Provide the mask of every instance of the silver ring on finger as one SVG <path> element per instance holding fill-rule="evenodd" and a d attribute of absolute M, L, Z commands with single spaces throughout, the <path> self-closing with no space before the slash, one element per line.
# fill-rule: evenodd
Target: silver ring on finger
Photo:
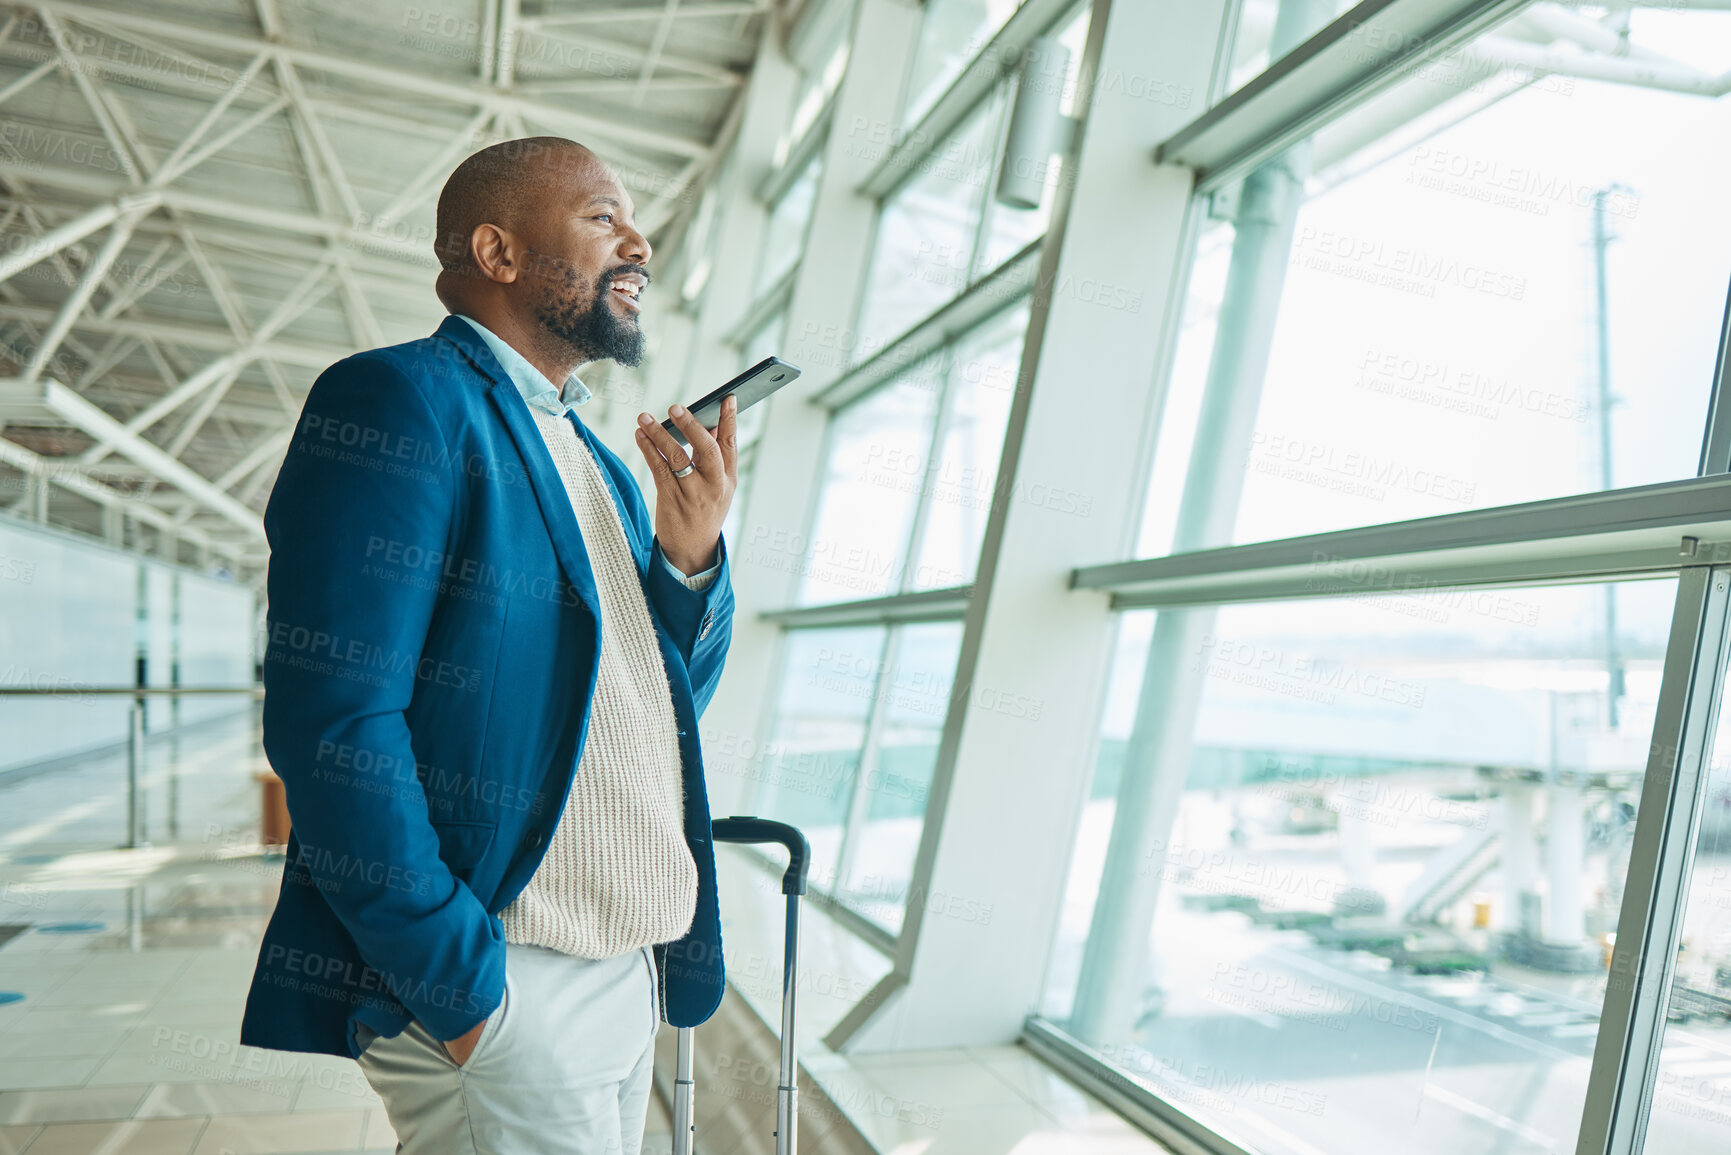
<path fill-rule="evenodd" d="M 683 478 L 694 472 L 694 462 L 688 462 L 686 466 L 680 470 L 674 471 L 673 476 L 677 478 Z"/>

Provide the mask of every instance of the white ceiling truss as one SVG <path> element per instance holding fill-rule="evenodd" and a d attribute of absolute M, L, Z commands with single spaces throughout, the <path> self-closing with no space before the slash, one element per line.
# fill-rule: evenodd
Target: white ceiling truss
<path fill-rule="evenodd" d="M 444 313 L 433 294 L 433 207 L 445 177 L 461 158 L 495 140 L 546 133 L 585 142 L 621 172 L 651 239 L 675 234 L 692 211 L 741 97 L 763 22 L 783 0 L 424 0 L 39 0 L 0 4 L 0 509 L 183 559 L 215 560 L 255 581 L 266 555 L 260 513 L 300 404 L 319 370 L 356 350 L 423 337 Z"/>

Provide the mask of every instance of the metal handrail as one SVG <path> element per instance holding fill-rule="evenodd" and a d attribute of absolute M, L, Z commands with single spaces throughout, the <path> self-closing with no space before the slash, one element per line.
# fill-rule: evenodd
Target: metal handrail
<path fill-rule="evenodd" d="M 127 838 L 122 848 L 135 849 L 148 845 L 143 836 L 142 826 L 143 812 L 140 778 L 145 737 L 144 706 L 146 697 L 171 697 L 225 694 L 243 694 L 256 699 L 264 698 L 264 687 L 256 684 L 229 687 L 211 686 L 187 687 L 139 687 L 64 684 L 56 686 L 0 686 L 0 696 L 40 697 L 95 696 L 125 697 L 131 699 L 127 745 Z"/>

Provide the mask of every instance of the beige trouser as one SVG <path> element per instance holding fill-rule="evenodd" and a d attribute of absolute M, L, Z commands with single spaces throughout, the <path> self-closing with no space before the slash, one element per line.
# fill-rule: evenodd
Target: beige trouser
<path fill-rule="evenodd" d="M 659 1024 L 657 979 L 651 949 L 645 946 L 607 959 L 585 959 L 538 946 L 507 943 L 505 1004 L 486 1021 L 471 1055 L 460 1068 L 418 1020 L 395 1037 L 381 1037 L 362 1023 L 356 1029 L 363 1050 L 358 1063 L 383 1103 L 404 1155 L 639 1155 L 650 1095 L 654 1037 Z"/>

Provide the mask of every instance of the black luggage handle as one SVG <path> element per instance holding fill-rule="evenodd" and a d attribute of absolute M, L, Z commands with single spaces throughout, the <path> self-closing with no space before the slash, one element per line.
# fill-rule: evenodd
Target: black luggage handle
<path fill-rule="evenodd" d="M 712 821 L 713 841 L 751 844 L 773 842 L 783 845 L 790 852 L 790 861 L 782 881 L 782 894 L 787 895 L 804 895 L 807 891 L 807 877 L 811 857 L 808 839 L 797 827 L 779 821 L 751 816 L 732 816 Z"/>

